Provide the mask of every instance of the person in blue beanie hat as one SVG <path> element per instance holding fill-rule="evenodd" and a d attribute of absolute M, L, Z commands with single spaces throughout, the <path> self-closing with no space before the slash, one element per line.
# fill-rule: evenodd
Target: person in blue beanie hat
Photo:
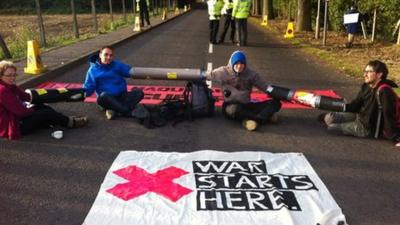
<path fill-rule="evenodd" d="M 266 92 L 268 85 L 260 76 L 259 74 L 248 67 L 245 54 L 241 51 L 235 51 L 232 54 L 226 66 L 222 66 L 213 70 L 206 75 L 207 79 L 214 81 L 220 84 L 223 92 L 224 100 L 222 108 L 223 113 L 227 118 L 243 122 L 242 123 L 243 127 L 250 131 L 256 130 L 259 126 L 268 122 L 277 122 L 277 117 L 276 113 L 281 109 L 281 102 L 278 100 L 273 98 L 262 102 L 252 102 L 250 97 L 253 87 L 255 87 L 261 91 Z"/>
<path fill-rule="evenodd" d="M 129 92 L 127 89 L 127 84 L 125 80 L 133 75 L 133 67 L 116 60 L 114 60 L 113 50 L 109 45 L 101 48 L 98 55 L 97 54 L 90 57 L 90 64 L 83 87 L 85 88 L 85 95 L 89 96 L 96 92 L 97 96 L 97 104 L 103 109 L 105 109 L 106 118 L 110 120 L 114 118 L 118 114 L 129 117 L 134 116 L 134 109 L 142 107 L 138 103 L 143 99 L 144 95 L 143 90 L 135 89 Z"/>

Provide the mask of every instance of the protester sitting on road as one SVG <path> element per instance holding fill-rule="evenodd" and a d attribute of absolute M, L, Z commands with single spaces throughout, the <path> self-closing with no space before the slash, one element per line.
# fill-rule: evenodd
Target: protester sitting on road
<path fill-rule="evenodd" d="M 70 128 L 81 127 L 87 124 L 87 117 L 76 117 L 72 116 L 68 117 L 56 111 L 49 106 L 45 105 L 38 105 L 28 108 L 26 102 L 30 102 L 30 95 L 26 93 L 16 85 L 17 68 L 11 61 L 1 61 L 0 64 L 0 136 L 11 140 L 20 138 L 23 135 L 29 134 L 41 128 L 48 128 L 51 126 L 57 126 L 57 125 Z"/>
<path fill-rule="evenodd" d="M 247 66 L 245 53 L 236 50 L 231 56 L 227 65 L 215 69 L 207 74 L 207 78 L 221 84 L 224 96 L 224 102 L 222 108 L 224 114 L 227 118 L 240 121 L 245 128 L 250 131 L 256 130 L 258 126 L 267 122 L 277 122 L 277 117 L 276 112 L 280 111 L 281 105 L 280 100 L 273 99 L 260 102 L 251 102 L 250 95 L 254 86 L 260 90 L 266 92 L 268 84 L 254 71 Z"/>
<path fill-rule="evenodd" d="M 90 67 L 87 73 L 84 85 L 86 96 L 90 96 L 95 91 L 97 95 L 97 104 L 103 109 L 105 109 L 106 118 L 110 120 L 114 118 L 118 114 L 129 117 L 131 117 L 134 107 L 143 99 L 144 95 L 143 90 L 135 89 L 129 92 L 127 89 L 127 84 L 124 78 L 129 78 L 133 73 L 133 67 L 116 60 L 113 60 L 113 49 L 109 46 L 101 47 L 99 54 L 90 57 Z"/>
<path fill-rule="evenodd" d="M 381 136 L 383 136 L 396 142 L 396 143 L 400 142 L 400 129 L 396 125 L 396 101 L 397 97 L 391 88 L 386 88 L 380 87 L 383 85 L 391 87 L 398 87 L 393 81 L 387 79 L 388 71 L 386 64 L 377 60 L 368 62 L 364 71 L 364 82 L 356 98 L 345 106 L 345 113 L 333 112 L 319 115 L 319 119 L 326 124 L 329 132 L 360 137 L 369 137 L 374 135 L 377 129 Z M 378 116 L 379 112 L 378 104 L 378 100 L 380 101 L 382 108 L 382 120 L 378 122 L 382 125 L 377 127 Z"/>

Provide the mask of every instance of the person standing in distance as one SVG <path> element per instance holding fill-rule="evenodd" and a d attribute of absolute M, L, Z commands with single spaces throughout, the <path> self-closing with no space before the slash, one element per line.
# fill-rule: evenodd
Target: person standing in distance
<path fill-rule="evenodd" d="M 251 5 L 251 0 L 233 0 L 233 6 L 232 17 L 234 18 L 236 26 L 236 37 L 238 38 L 238 42 L 237 46 L 246 46 L 247 44 L 247 38 L 248 34 L 247 29 L 247 19 L 250 13 Z"/>
<path fill-rule="evenodd" d="M 222 0 L 208 0 L 207 3 L 208 7 L 209 23 L 209 32 L 210 32 L 209 36 L 209 40 L 211 44 L 217 44 L 217 37 L 219 26 L 219 22 L 221 15 L 221 10 L 223 6 L 223 4 Z"/>

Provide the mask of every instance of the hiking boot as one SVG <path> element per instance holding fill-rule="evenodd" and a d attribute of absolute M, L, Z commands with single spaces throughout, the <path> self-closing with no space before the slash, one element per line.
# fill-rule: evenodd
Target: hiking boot
<path fill-rule="evenodd" d="M 115 111 L 107 109 L 105 112 L 105 115 L 108 120 L 112 120 L 115 116 Z"/>
<path fill-rule="evenodd" d="M 274 114 L 269 118 L 269 122 L 274 124 L 279 123 L 279 118 L 277 114 L 276 113 Z"/>
<path fill-rule="evenodd" d="M 253 131 L 257 129 L 258 125 L 258 123 L 254 120 L 252 120 L 246 119 L 242 121 L 242 125 L 245 129 L 249 131 Z"/>
<path fill-rule="evenodd" d="M 69 121 L 68 126 L 70 128 L 77 128 L 85 126 L 88 122 L 88 118 L 85 116 L 71 116 L 73 117 L 69 117 Z"/>
<path fill-rule="evenodd" d="M 149 117 L 149 112 L 145 107 L 145 106 L 141 104 L 137 104 L 133 110 L 132 109 L 131 116 L 136 118 L 139 119 L 144 119 L 148 117 Z"/>

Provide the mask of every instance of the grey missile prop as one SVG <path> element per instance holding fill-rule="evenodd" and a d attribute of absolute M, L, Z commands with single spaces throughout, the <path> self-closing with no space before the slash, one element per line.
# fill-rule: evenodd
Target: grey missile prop
<path fill-rule="evenodd" d="M 167 80 L 198 80 L 205 79 L 206 73 L 206 72 L 199 69 L 176 68 L 152 68 L 138 67 L 134 67 L 133 70 L 133 74 L 131 77 L 134 79 L 144 79 Z"/>

